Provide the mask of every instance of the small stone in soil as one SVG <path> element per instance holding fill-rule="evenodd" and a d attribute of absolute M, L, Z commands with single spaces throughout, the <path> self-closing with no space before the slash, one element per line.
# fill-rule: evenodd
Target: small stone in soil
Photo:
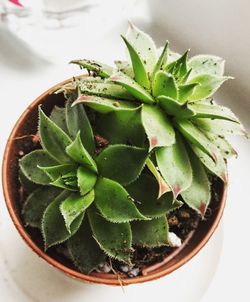
<path fill-rule="evenodd" d="M 132 278 L 133 277 L 135 277 L 139 275 L 140 269 L 138 268 L 134 268 L 128 272 L 128 276 Z"/>
<path fill-rule="evenodd" d="M 181 239 L 173 232 L 169 232 L 168 237 L 168 241 L 170 246 L 173 247 L 180 247 L 182 243 Z"/>
<path fill-rule="evenodd" d="M 108 273 L 111 271 L 111 267 L 106 263 L 101 263 L 96 270 L 97 272 Z"/>

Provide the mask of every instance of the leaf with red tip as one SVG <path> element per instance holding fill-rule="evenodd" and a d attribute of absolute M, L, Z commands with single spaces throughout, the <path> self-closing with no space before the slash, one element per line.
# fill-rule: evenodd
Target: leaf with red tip
<path fill-rule="evenodd" d="M 174 200 L 172 192 L 168 192 L 163 195 L 159 198 L 158 195 L 158 187 L 157 183 L 154 178 L 150 175 L 145 174 L 141 174 L 139 178 L 134 182 L 126 187 L 127 190 L 135 202 L 137 207 L 144 216 L 151 218 L 155 218 L 159 217 L 164 216 L 168 213 L 178 208 L 182 205 L 182 201 Z"/>
<path fill-rule="evenodd" d="M 203 132 L 202 132 L 191 122 L 187 120 L 179 120 L 175 123 L 180 131 L 186 139 L 199 148 L 209 156 L 216 162 L 218 157 L 218 153 L 219 153 L 215 145 L 207 138 Z"/>
<path fill-rule="evenodd" d="M 168 185 L 162 177 L 161 175 L 151 160 L 148 157 L 146 164 L 148 168 L 154 176 L 158 183 L 159 188 L 158 193 L 158 199 L 167 192 L 171 191 L 170 187 Z"/>
<path fill-rule="evenodd" d="M 161 110 L 159 107 L 144 104 L 142 108 L 142 122 L 149 141 L 149 146 L 150 144 L 149 150 L 151 151 L 153 148 L 163 146 L 168 146 L 172 145 L 175 141 L 175 132 L 170 122 L 167 117 Z"/>
<path fill-rule="evenodd" d="M 185 202 L 186 203 L 192 208 L 198 212 L 202 217 L 204 217 L 206 210 L 211 198 L 210 187 L 210 183 L 207 176 L 206 172 L 201 162 L 200 161 L 193 152 L 189 152 L 189 156 L 191 163 L 193 174 L 192 182 L 190 186 L 186 190 L 181 193 L 181 195 Z"/>
<path fill-rule="evenodd" d="M 174 199 L 183 191 L 187 189 L 190 185 L 192 181 L 192 171 L 191 166 L 187 152 L 184 144 L 180 135 L 176 133 L 176 142 L 172 146 L 159 148 L 156 152 L 156 156 L 157 162 L 159 169 L 165 180 L 171 188 L 174 195 Z"/>
<path fill-rule="evenodd" d="M 218 176 L 222 181 L 227 182 L 227 167 L 224 159 L 220 153 L 218 153 L 217 157 L 217 161 L 215 162 L 205 153 L 202 151 L 196 146 L 192 144 L 190 146 L 196 155 L 209 171 L 214 174 Z"/>

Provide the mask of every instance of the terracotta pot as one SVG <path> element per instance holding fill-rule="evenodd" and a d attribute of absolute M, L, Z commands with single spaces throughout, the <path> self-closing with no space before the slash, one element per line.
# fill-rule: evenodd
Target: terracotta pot
<path fill-rule="evenodd" d="M 207 242 L 217 227 L 223 213 L 226 199 L 227 185 L 219 181 L 216 185 L 216 192 L 219 197 L 219 203 L 214 200 L 211 201 L 210 208 L 212 209 L 211 214 L 208 218 L 200 222 L 198 229 L 189 236 L 181 247 L 177 249 L 160 263 L 149 267 L 143 271 L 143 275 L 133 278 L 123 278 L 122 280 L 113 274 L 95 273 L 88 275 L 76 271 L 70 262 L 61 255 L 52 250 L 48 253 L 43 252 L 43 244 L 39 232 L 31 228 L 27 229 L 23 225 L 20 213 L 21 207 L 18 176 L 18 160 L 20 157 L 20 149 L 25 153 L 30 151 L 31 134 L 35 134 L 37 130 L 38 105 L 43 103 L 43 110 L 48 114 L 55 105 L 64 105 L 64 98 L 60 95 L 52 94 L 58 86 L 58 84 L 41 95 L 26 109 L 17 122 L 10 135 L 6 147 L 3 162 L 2 171 L 3 189 L 7 207 L 14 224 L 24 240 L 32 249 L 36 253 L 50 264 L 66 274 L 72 277 L 85 281 L 110 285 L 125 285 L 145 282 L 159 278 L 172 272 L 190 260 Z M 71 81 L 67 80 L 59 84 L 61 85 Z"/>

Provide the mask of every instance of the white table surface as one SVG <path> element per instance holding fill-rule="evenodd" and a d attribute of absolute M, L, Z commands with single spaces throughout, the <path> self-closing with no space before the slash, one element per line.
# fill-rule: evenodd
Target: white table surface
<path fill-rule="evenodd" d="M 249 141 L 242 138 L 234 138 L 230 140 L 239 152 L 238 160 L 232 159 L 229 165 L 230 184 L 227 204 L 223 219 L 213 237 L 201 252 L 188 263 L 170 275 L 158 280 L 144 284 L 125 287 L 124 289 L 83 283 L 73 280 L 57 271 L 35 255 L 26 245 L 19 236 L 12 223 L 6 210 L 2 193 L 0 199 L 0 301 L 15 302 L 45 301 L 50 302 L 62 301 L 69 302 L 87 301 L 92 302 L 100 300 L 105 302 L 122 301 L 149 301 L 162 298 L 177 302 L 207 302 L 223 300 L 228 302 L 235 301 L 250 301 L 249 286 L 250 253 L 249 244 L 249 223 L 250 203 L 248 191 L 250 176 L 250 164 L 249 157 L 250 145 Z M 62 59 L 52 63 L 31 50 L 26 46 L 8 33 L 0 23 L 0 67 L 1 99 L 0 122 L 1 128 L 0 153 L 2 157 L 7 138 L 16 120 L 32 100 L 48 88 L 58 82 L 78 73 L 77 68 L 62 63 Z M 65 49 L 66 53 L 76 57 L 81 53 L 83 57 L 90 58 L 97 57 L 109 63 L 122 53 L 123 46 L 119 38 L 119 33 L 123 32 L 126 26 L 122 19 L 115 28 L 106 28 L 98 41 L 92 36 L 85 39 L 85 44 L 77 42 L 75 53 L 71 48 Z M 246 127 L 250 130 L 250 110 L 249 99 L 245 93 L 240 100 L 232 98 L 231 89 L 227 83 L 218 96 L 223 103 L 229 102 L 243 119 Z M 159 41 L 163 42 L 163 36 L 166 30 L 160 26 L 150 22 L 150 12 L 139 6 L 135 6 L 133 14 L 130 18 L 153 32 L 157 32 Z M 237 91 L 237 80 L 235 80 L 233 93 Z M 180 37 L 176 40 L 172 37 L 172 44 L 179 42 Z M 246 62 L 245 67 L 250 69 L 250 63 Z M 231 68 L 237 72 L 237 68 Z M 248 85 L 244 83 L 246 90 Z M 196 49 L 199 49 L 196 42 Z"/>

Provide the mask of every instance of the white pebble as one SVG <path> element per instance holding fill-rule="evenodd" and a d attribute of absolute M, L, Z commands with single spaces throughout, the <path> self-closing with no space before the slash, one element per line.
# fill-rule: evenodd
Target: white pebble
<path fill-rule="evenodd" d="M 131 270 L 128 274 L 129 277 L 134 277 L 138 276 L 139 272 L 139 268 L 135 268 Z"/>
<path fill-rule="evenodd" d="M 168 241 L 170 246 L 173 247 L 180 247 L 182 243 L 180 238 L 174 233 L 173 232 L 169 232 L 168 237 Z"/>

